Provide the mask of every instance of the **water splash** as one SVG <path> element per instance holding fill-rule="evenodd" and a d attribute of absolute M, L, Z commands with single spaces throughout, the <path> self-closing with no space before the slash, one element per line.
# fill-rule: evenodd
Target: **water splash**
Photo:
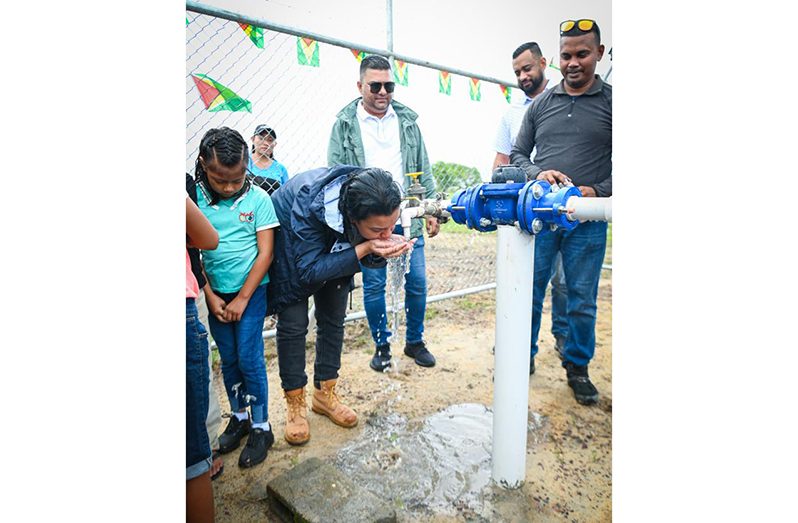
<path fill-rule="evenodd" d="M 335 464 L 355 482 L 383 499 L 388 500 L 412 517 L 432 514 L 465 516 L 492 519 L 491 490 L 492 410 L 480 404 L 462 404 L 452 406 L 421 421 L 410 421 L 390 409 L 366 419 L 366 428 L 360 438 L 339 451 Z M 531 448 L 540 442 L 546 419 L 535 413 L 530 413 L 528 443 Z"/>

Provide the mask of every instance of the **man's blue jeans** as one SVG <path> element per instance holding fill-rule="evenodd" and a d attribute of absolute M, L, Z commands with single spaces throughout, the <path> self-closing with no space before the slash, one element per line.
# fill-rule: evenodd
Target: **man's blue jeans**
<path fill-rule="evenodd" d="M 567 309 L 567 290 L 562 262 L 562 254 L 558 252 L 555 259 L 551 281 L 552 285 L 551 290 L 551 296 L 552 306 L 551 310 L 552 322 L 551 332 L 554 337 L 566 339 L 568 334 Z"/>
<path fill-rule="evenodd" d="M 421 342 L 423 338 L 424 322 L 427 292 L 426 281 L 426 269 L 424 251 L 424 236 L 417 238 L 411 257 L 409 272 L 405 276 L 406 343 L 410 344 Z M 368 268 L 361 265 L 364 297 L 364 306 L 372 336 L 377 346 L 381 346 L 387 344 L 392 333 L 388 328 L 388 315 L 386 309 L 386 268 Z M 394 232 L 402 235 L 402 226 L 397 226 Z"/>
<path fill-rule="evenodd" d="M 531 354 L 533 358 L 538 351 L 538 336 L 541 322 L 542 306 L 545 290 L 552 273 L 552 267 L 557 253 L 561 252 L 567 290 L 567 312 L 568 333 L 563 355 L 563 365 L 568 361 L 578 366 L 587 365 L 593 357 L 595 346 L 596 301 L 601 268 L 605 254 L 607 226 L 606 222 L 583 222 L 571 231 L 545 229 L 535 237 L 534 283 L 533 300 Z"/>
<path fill-rule="evenodd" d="M 268 420 L 268 390 L 262 333 L 266 310 L 266 285 L 261 285 L 255 290 L 239 322 L 221 323 L 213 314 L 209 314 L 209 324 L 212 335 L 217 344 L 222 362 L 223 380 L 231 408 L 235 413 L 250 406 L 253 423 L 262 423 Z M 227 304 L 238 294 L 217 293 Z"/>

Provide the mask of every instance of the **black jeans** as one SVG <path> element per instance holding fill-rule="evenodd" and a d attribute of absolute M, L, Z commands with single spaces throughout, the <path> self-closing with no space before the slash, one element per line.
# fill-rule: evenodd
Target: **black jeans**
<path fill-rule="evenodd" d="M 324 381 L 337 378 L 340 367 L 347 299 L 350 288 L 349 284 L 351 276 L 329 281 L 314 294 L 315 314 L 317 328 L 316 345 L 316 355 L 314 367 L 314 381 Z M 283 390 L 292 390 L 304 387 L 308 380 L 305 370 L 305 344 L 308 327 L 308 301 L 304 300 L 286 308 L 278 314 L 278 320 L 276 328 L 276 342 L 281 383 Z"/>

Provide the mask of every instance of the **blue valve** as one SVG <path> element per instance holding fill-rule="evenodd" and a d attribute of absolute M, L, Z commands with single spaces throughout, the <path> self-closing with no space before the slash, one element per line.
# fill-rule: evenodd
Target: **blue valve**
<path fill-rule="evenodd" d="M 582 197 L 577 187 L 564 187 L 552 192 L 552 185 L 542 179 L 523 183 L 483 183 L 458 191 L 451 200 L 451 204 L 447 209 L 455 222 L 482 232 L 495 231 L 498 225 L 511 225 L 517 222 L 520 228 L 529 234 L 537 234 L 546 225 L 554 225 L 569 230 L 575 228 L 578 222 L 569 220 L 565 212 L 566 201 L 573 196 Z"/>

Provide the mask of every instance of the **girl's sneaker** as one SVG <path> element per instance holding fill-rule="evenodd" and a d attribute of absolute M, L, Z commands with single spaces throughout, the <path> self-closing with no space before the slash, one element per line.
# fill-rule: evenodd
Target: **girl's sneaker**
<path fill-rule="evenodd" d="M 259 428 L 253 428 L 250 433 L 246 444 L 239 457 L 239 467 L 246 468 L 254 466 L 264 461 L 267 456 L 268 450 L 274 443 L 274 436 L 271 429 L 267 430 Z"/>

